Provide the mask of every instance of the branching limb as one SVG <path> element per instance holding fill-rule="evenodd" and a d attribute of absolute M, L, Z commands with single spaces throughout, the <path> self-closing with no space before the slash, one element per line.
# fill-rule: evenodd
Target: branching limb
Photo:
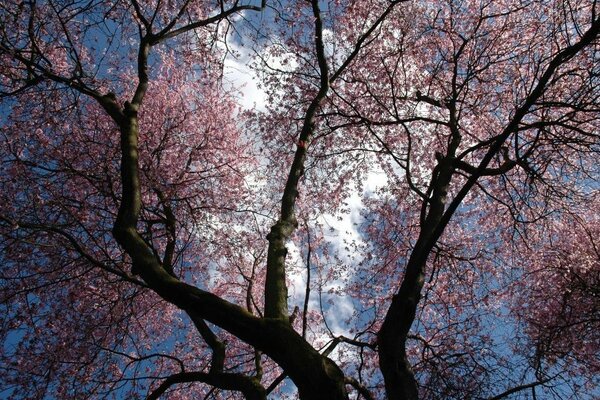
<path fill-rule="evenodd" d="M 266 6 L 266 0 L 262 0 L 261 5 L 260 6 L 246 5 L 235 5 L 227 10 L 223 10 L 218 14 L 202 20 L 196 21 L 176 29 L 172 29 L 178 21 L 185 14 L 189 0 L 188 0 L 180 10 L 178 14 L 173 18 L 169 24 L 154 36 L 153 34 L 152 45 L 162 42 L 168 39 L 192 30 L 212 24 L 223 20 L 234 14 L 246 11 L 262 11 Z"/>
<path fill-rule="evenodd" d="M 172 275 L 175 276 L 173 268 L 173 261 L 175 252 L 176 240 L 176 218 L 170 205 L 163 193 L 159 189 L 155 189 L 155 191 L 163 208 L 165 216 L 165 224 L 166 226 L 168 239 L 166 244 L 162 263 L 165 270 Z"/>
<path fill-rule="evenodd" d="M 210 369 L 210 373 L 219 373 L 223 372 L 225 360 L 225 346 L 208 326 L 204 320 L 199 315 L 193 311 L 188 311 L 189 316 L 202 337 L 212 350 L 212 360 Z"/>
<path fill-rule="evenodd" d="M 305 114 L 302 129 L 299 137 L 295 154 L 286 183 L 281 202 L 280 217 L 267 236 L 269 243 L 267 258 L 267 270 L 265 288 L 265 317 L 274 318 L 288 321 L 287 292 L 285 266 L 285 260 L 287 253 L 286 242 L 298 226 L 295 214 L 295 206 L 298 193 L 298 187 L 299 181 L 304 172 L 304 166 L 309 142 L 314 132 L 316 112 L 325 98 L 329 89 L 329 71 L 325 51 L 325 47 L 323 39 L 323 26 L 318 0 L 311 0 L 315 22 L 315 47 L 320 73 L 320 84 L 318 92 L 312 100 Z"/>
<path fill-rule="evenodd" d="M 359 394 L 359 399 L 362 395 L 366 400 L 374 400 L 374 398 L 367 388 L 359 382 L 354 378 L 349 377 L 345 377 L 345 383 L 351 386 L 355 389 L 356 389 Z"/>
<path fill-rule="evenodd" d="M 488 399 L 489 400 L 498 400 L 506 398 L 511 395 L 518 392 L 536 387 L 544 384 L 550 381 L 550 379 L 541 380 L 517 386 L 516 386 Z"/>
<path fill-rule="evenodd" d="M 71 248 L 85 259 L 92 265 L 98 268 L 117 276 L 125 281 L 126 281 L 141 287 L 148 287 L 145 283 L 131 276 L 124 272 L 111 267 L 106 263 L 99 261 L 83 248 L 76 237 L 58 226 L 30 223 L 22 221 L 14 221 L 11 219 L 4 216 L 0 215 L 0 220 L 5 222 L 13 226 L 34 231 L 39 231 L 57 235 L 67 240 L 71 246 Z"/>
<path fill-rule="evenodd" d="M 304 300 L 302 318 L 302 337 L 306 339 L 306 332 L 308 324 L 307 322 L 308 314 L 308 305 L 310 297 L 310 290 L 311 268 L 310 262 L 312 249 L 311 243 L 310 230 L 307 223 L 306 225 L 307 237 L 307 245 L 306 268 L 306 283 Z"/>
<path fill-rule="evenodd" d="M 424 267 L 430 254 L 455 212 L 477 181 L 484 173 L 493 159 L 499 154 L 507 139 L 518 130 L 522 121 L 539 98 L 544 94 L 550 81 L 559 68 L 596 40 L 600 32 L 600 20 L 595 20 L 588 31 L 583 34 L 579 41 L 565 48 L 555 55 L 546 66 L 532 90 L 507 123 L 501 133 L 491 144 L 477 167 L 468 178 L 466 182 L 446 207 L 447 201 L 448 186 L 455 172 L 452 164 L 460 136 L 458 130 L 455 99 L 447 104 L 450 114 L 450 127 L 451 131 L 449 149 L 446 155 L 438 158 L 438 173 L 432 180 L 432 192 L 430 205 L 426 217 L 422 219 L 421 232 L 407 265 L 405 274 L 398 292 L 393 299 L 378 336 L 379 345 L 380 365 L 385 380 L 388 397 L 393 400 L 418 399 L 418 390 L 405 348 L 408 333 L 415 318 L 424 282 Z"/>
<path fill-rule="evenodd" d="M 266 400 L 266 394 L 265 390 L 255 378 L 246 376 L 241 374 L 229 373 L 220 373 L 186 372 L 170 375 L 159 387 L 150 393 L 146 400 L 157 400 L 170 388 L 174 385 L 182 383 L 201 382 L 205 383 L 224 390 L 240 391 L 249 400 Z"/>

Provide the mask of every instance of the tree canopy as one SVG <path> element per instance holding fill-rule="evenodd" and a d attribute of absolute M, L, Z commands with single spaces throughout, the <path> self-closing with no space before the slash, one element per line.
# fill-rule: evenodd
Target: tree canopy
<path fill-rule="evenodd" d="M 600 395 L 600 168 L 600 5 L 595 1 L 547 0 L 0 0 L 0 339 L 0 397 L 18 399 L 95 398 L 168 399 L 291 398 L 310 399 L 593 399 Z"/>

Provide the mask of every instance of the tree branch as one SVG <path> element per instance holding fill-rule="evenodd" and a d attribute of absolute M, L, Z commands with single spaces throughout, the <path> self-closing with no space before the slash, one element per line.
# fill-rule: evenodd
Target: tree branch
<path fill-rule="evenodd" d="M 285 260 L 287 253 L 286 242 L 297 227 L 297 222 L 294 211 L 297 197 L 299 181 L 304 172 L 304 165 L 309 141 L 314 132 L 316 110 L 325 98 L 329 88 L 329 74 L 323 39 L 323 28 L 318 0 L 311 0 L 315 22 L 315 47 L 320 73 L 320 82 L 319 91 L 312 100 L 305 114 L 302 129 L 298 141 L 295 154 L 286 183 L 281 202 L 280 218 L 272 227 L 267 237 L 269 244 L 267 256 L 267 270 L 265 286 L 265 317 L 279 319 L 288 321 L 287 291 L 285 267 Z"/>
<path fill-rule="evenodd" d="M 489 400 L 499 400 L 507 397 L 514 393 L 539 386 L 544 384 L 550 381 L 550 379 L 544 379 L 546 380 L 537 381 L 526 384 L 520 385 L 507 390 L 504 392 L 488 399 Z"/>
<path fill-rule="evenodd" d="M 148 395 L 147 400 L 158 400 L 171 386 L 182 383 L 201 382 L 205 383 L 224 390 L 240 391 L 249 400 L 266 400 L 266 393 L 264 388 L 255 378 L 246 376 L 241 374 L 231 373 L 221 373 L 185 372 L 181 372 L 170 376 L 157 388 Z"/>

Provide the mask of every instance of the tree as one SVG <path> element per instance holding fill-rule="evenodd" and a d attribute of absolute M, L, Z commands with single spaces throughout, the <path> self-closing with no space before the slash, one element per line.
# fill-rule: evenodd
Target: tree
<path fill-rule="evenodd" d="M 599 267 L 597 245 L 600 66 L 598 54 L 600 27 L 596 2 L 544 1 L 248 1 L 29 0 L 0 3 L 0 73 L 3 125 L 0 230 L 2 237 L 2 389 L 8 398 L 148 397 L 264 399 L 270 393 L 307 399 L 387 398 L 472 399 L 591 397 L 598 394 Z M 243 110 L 238 106 L 239 88 L 227 80 L 226 62 L 237 55 L 254 70 L 268 99 L 265 109 Z"/>

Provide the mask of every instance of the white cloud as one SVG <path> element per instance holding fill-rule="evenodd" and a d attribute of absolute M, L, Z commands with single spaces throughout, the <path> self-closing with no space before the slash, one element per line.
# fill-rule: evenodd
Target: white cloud
<path fill-rule="evenodd" d="M 249 67 L 251 55 L 245 48 L 233 43 L 228 43 L 229 48 L 233 51 L 234 54 L 229 53 L 224 62 L 224 71 L 225 83 L 230 88 L 239 92 L 241 96 L 240 100 L 240 104 L 244 110 L 256 109 L 260 111 L 264 111 L 267 97 L 265 92 L 257 86 L 257 72 Z"/>

